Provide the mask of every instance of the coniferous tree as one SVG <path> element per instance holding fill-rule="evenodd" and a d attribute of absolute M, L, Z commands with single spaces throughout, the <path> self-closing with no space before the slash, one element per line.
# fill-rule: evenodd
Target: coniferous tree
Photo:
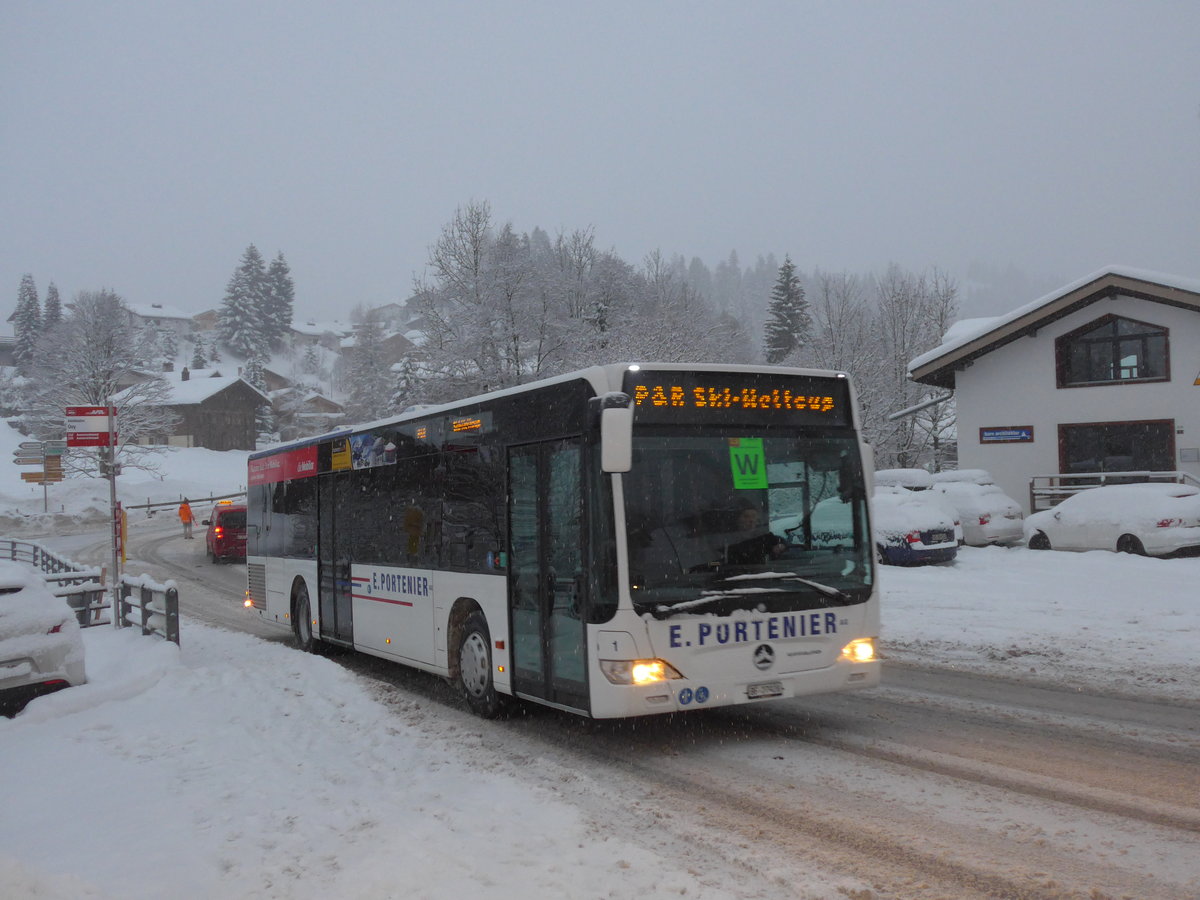
<path fill-rule="evenodd" d="M 301 364 L 302 371 L 305 375 L 314 376 L 319 375 L 321 368 L 320 358 L 315 345 L 310 344 L 306 347 Z"/>
<path fill-rule="evenodd" d="M 786 255 L 784 263 L 780 266 L 776 283 L 772 290 L 765 330 L 765 354 L 768 363 L 775 364 L 781 362 L 808 342 L 812 325 L 804 290 L 795 272 L 795 266 Z"/>
<path fill-rule="evenodd" d="M 47 289 L 43 312 L 41 330 L 45 334 L 62 322 L 62 307 L 59 292 L 55 284 L 50 282 Z"/>
<path fill-rule="evenodd" d="M 242 373 L 242 377 L 250 384 L 261 392 L 266 393 L 265 380 L 265 366 L 267 358 L 264 352 L 256 351 L 251 354 Z M 263 440 L 270 440 L 275 428 L 275 424 L 272 409 L 269 403 L 263 403 L 256 408 L 256 432 Z"/>
<path fill-rule="evenodd" d="M 270 343 L 270 337 L 262 317 L 265 301 L 266 270 L 261 254 L 252 243 L 244 252 L 241 262 L 229 281 L 223 301 L 218 313 L 217 329 L 219 338 L 236 354 L 248 358 L 256 352 L 265 353 Z"/>
<path fill-rule="evenodd" d="M 159 342 L 161 355 L 165 362 L 173 364 L 179 352 L 177 335 L 173 328 L 165 328 L 160 331 Z"/>
<path fill-rule="evenodd" d="M 346 410 L 353 421 L 366 421 L 382 417 L 391 411 L 391 402 L 395 392 L 392 374 L 384 359 L 381 344 L 383 328 L 373 315 L 357 327 L 347 373 L 348 384 Z"/>
<path fill-rule="evenodd" d="M 261 314 L 264 329 L 268 335 L 271 347 L 277 349 L 283 345 L 292 323 L 294 302 L 294 284 L 290 274 L 290 269 L 281 251 L 267 269 L 264 285 L 263 306 Z"/>
<path fill-rule="evenodd" d="M 32 274 L 23 275 L 20 284 L 17 303 L 14 315 L 14 329 L 15 341 L 14 354 L 17 366 L 23 373 L 27 373 L 32 366 L 35 348 L 41 331 L 41 314 L 39 300 Z"/>
<path fill-rule="evenodd" d="M 205 355 L 205 345 L 202 335 L 197 335 L 190 365 L 193 370 L 203 369 L 207 366 L 208 361 Z"/>

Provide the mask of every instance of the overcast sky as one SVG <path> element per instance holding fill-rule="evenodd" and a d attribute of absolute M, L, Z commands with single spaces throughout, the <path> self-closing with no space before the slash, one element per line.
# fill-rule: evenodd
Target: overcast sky
<path fill-rule="evenodd" d="M 110 287 L 134 303 L 161 302 L 192 313 L 217 306 L 245 247 L 253 242 L 268 259 L 283 250 L 296 282 L 298 315 L 345 318 L 350 308 L 405 297 L 443 225 L 465 202 L 485 200 L 519 231 L 594 228 L 597 242 L 635 264 L 653 249 L 715 264 L 736 249 L 745 264 L 762 252 L 789 253 L 800 268 L 863 271 L 894 261 L 913 269 L 936 265 L 962 278 L 973 259 L 1064 283 L 1110 263 L 1200 278 L 1200 2 L 811 3 L 547 2 L 59 2 L 4 0 L 0 5 L 0 310 L 12 310 L 22 273 L 31 272 L 41 295 L 53 280 L 65 299 L 80 290 Z"/>

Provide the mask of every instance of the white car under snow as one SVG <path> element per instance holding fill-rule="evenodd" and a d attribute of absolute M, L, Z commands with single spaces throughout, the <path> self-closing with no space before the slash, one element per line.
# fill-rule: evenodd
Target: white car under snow
<path fill-rule="evenodd" d="M 1071 496 L 1052 509 L 1034 513 L 1025 519 L 1024 531 L 1030 549 L 1090 550 L 1099 549 L 1155 556 L 1163 556 L 1183 551 L 1200 552 L 1200 488 L 1171 483 L 1136 483 L 1091 488 Z"/>
<path fill-rule="evenodd" d="M 0 714 L 13 715 L 36 697 L 56 690 L 85 682 L 84 648 L 76 615 L 63 598 L 54 595 L 36 571 L 21 563 L 0 560 Z"/>

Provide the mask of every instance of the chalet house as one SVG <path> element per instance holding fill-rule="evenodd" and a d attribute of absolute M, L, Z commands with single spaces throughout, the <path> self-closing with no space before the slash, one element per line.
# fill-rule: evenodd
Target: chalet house
<path fill-rule="evenodd" d="M 270 393 L 278 431 L 282 440 L 291 440 L 323 433 L 332 429 L 344 420 L 344 407 L 315 391 L 290 388 Z"/>
<path fill-rule="evenodd" d="M 169 329 L 175 332 L 177 338 L 181 340 L 190 335 L 194 329 L 193 317 L 159 303 L 143 304 L 133 304 L 125 303 L 131 327 L 138 328 L 149 326 L 160 330 Z"/>
<path fill-rule="evenodd" d="M 298 323 L 293 321 L 290 331 L 293 345 L 298 347 L 303 346 L 320 344 L 330 349 L 336 349 L 340 340 L 353 332 L 353 326 L 336 321 L 319 321 L 311 319 Z"/>
<path fill-rule="evenodd" d="M 941 346 L 909 362 L 909 376 L 918 383 L 955 391 L 960 467 L 987 469 L 1006 493 L 1030 507 L 1044 508 L 1033 484 L 1066 487 L 1119 480 L 1121 472 L 1175 473 L 1175 479 L 1200 479 L 1200 282 L 1111 266 L 997 318 L 959 323 Z"/>
<path fill-rule="evenodd" d="M 401 361 L 415 349 L 415 344 L 403 334 L 398 332 L 394 332 L 380 338 L 378 348 L 385 366 L 390 366 Z M 353 357 L 356 347 L 356 337 L 352 335 L 343 339 L 340 346 L 343 363 L 348 364 Z"/>
<path fill-rule="evenodd" d="M 219 319 L 219 315 L 217 309 L 209 309 L 197 314 L 192 317 L 193 326 L 195 331 L 205 333 L 213 331 L 216 329 Z"/>
<path fill-rule="evenodd" d="M 269 398 L 239 376 L 234 377 L 202 372 L 190 373 L 185 367 L 179 380 L 170 380 L 171 397 L 167 405 L 181 418 L 173 434 L 166 436 L 149 436 L 143 443 L 166 443 L 173 446 L 200 447 L 216 450 L 253 450 L 256 446 L 256 413 L 259 407 L 269 403 Z"/>

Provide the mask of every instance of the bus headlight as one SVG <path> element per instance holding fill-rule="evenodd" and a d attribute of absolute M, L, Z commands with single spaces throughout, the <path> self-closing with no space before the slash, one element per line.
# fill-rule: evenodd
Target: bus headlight
<path fill-rule="evenodd" d="M 865 638 L 861 639 L 855 639 L 841 649 L 841 660 L 856 663 L 861 663 L 874 661 L 878 658 L 875 647 L 874 638 Z"/>
<path fill-rule="evenodd" d="M 659 659 L 648 659 L 644 660 L 600 660 L 599 664 L 604 675 L 612 684 L 641 685 L 682 678 L 683 677 L 671 664 Z"/>

